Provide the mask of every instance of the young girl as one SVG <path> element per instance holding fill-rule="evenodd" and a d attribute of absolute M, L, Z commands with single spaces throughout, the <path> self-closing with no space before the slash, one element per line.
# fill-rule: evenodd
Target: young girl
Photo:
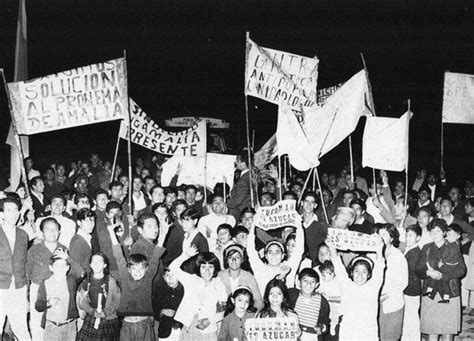
<path fill-rule="evenodd" d="M 86 313 L 84 324 L 82 328 L 79 332 L 76 340 L 83 340 L 120 341 L 120 322 L 117 316 L 117 310 L 119 306 L 121 295 L 120 290 L 115 279 L 108 274 L 108 259 L 103 253 L 97 252 L 91 258 L 90 262 L 91 272 L 88 278 L 85 279 L 80 286 L 77 295 L 78 307 Z"/>
<path fill-rule="evenodd" d="M 196 274 L 190 274 L 180 269 L 181 265 L 188 259 L 198 254 L 198 250 L 194 245 L 186 249 L 179 257 L 170 264 L 169 268 L 184 288 L 184 295 L 180 305 L 176 311 L 175 320 L 183 324 L 183 329 L 181 335 L 181 340 L 217 340 L 219 324 L 223 317 L 224 307 L 227 297 L 225 286 L 217 275 L 220 269 L 219 261 L 213 253 L 205 252 L 199 254 L 196 260 Z"/>
<path fill-rule="evenodd" d="M 296 234 L 292 232 L 286 238 L 285 246 L 287 253 L 287 257 L 286 261 L 291 263 L 294 259 L 294 257 L 300 257 L 299 261 L 300 261 L 297 268 L 292 268 L 286 279 L 286 284 L 288 288 L 294 288 L 296 280 L 298 276 L 299 271 L 302 269 L 311 267 L 311 259 L 308 258 L 299 254 L 295 254 L 295 250 L 298 251 L 296 240 Z"/>
<path fill-rule="evenodd" d="M 256 310 L 254 306 L 253 294 L 249 287 L 243 286 L 239 286 L 228 299 L 225 314 L 219 333 L 218 340 L 221 341 L 236 340 L 241 341 L 246 340 L 244 333 L 245 323 L 248 318 L 253 318 L 255 314 Z"/>
<path fill-rule="evenodd" d="M 358 257 L 354 258 L 349 267 L 350 271 L 350 278 L 348 275 L 340 257 L 334 247 L 330 246 L 331 257 L 334 265 L 336 275 L 341 287 L 341 311 L 343 318 L 340 325 L 339 336 L 339 340 L 353 340 L 362 338 L 365 340 L 378 340 L 378 329 L 377 320 L 379 291 L 382 285 L 384 272 L 383 243 L 380 237 L 378 237 L 377 254 L 377 258 L 374 266 L 371 259 L 364 257 Z"/>

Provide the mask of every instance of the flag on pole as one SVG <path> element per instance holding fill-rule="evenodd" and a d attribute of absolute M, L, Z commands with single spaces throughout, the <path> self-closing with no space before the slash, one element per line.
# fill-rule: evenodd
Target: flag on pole
<path fill-rule="evenodd" d="M 284 103 L 280 104 L 277 131 L 278 155 L 287 154 L 292 165 L 299 170 L 304 171 L 319 165 L 319 159 L 338 145 L 355 130 L 361 116 L 371 116 L 371 110 L 368 106 L 366 99 L 368 95 L 368 82 L 365 71 L 362 70 L 351 78 L 328 98 L 322 107 L 303 108 L 304 116 L 304 122 L 299 122 L 295 114 L 295 109 L 290 108 Z"/>
<path fill-rule="evenodd" d="M 276 133 L 254 154 L 254 166 L 261 170 L 269 163 L 278 155 L 277 150 L 277 146 Z"/>
<path fill-rule="evenodd" d="M 313 106 L 316 102 L 316 92 L 319 60 L 316 56 L 312 58 L 258 46 L 256 43 L 248 38 L 247 43 L 246 76 L 245 81 L 245 94 L 260 98 L 278 105 L 283 102 L 292 107 L 298 108 L 302 106 L 309 107 Z"/>
<path fill-rule="evenodd" d="M 443 123 L 474 124 L 474 75 L 459 73 L 446 72 L 444 80 L 443 108 L 442 113 L 442 119 Z"/>
<path fill-rule="evenodd" d="M 16 44 L 15 51 L 14 78 L 15 82 L 27 80 L 28 76 L 27 40 L 27 21 L 25 0 L 20 0 L 17 22 Z M 19 186 L 21 178 L 21 164 L 23 161 L 19 150 L 20 146 L 14 132 L 13 126 L 11 124 L 9 130 L 6 142 L 11 146 L 10 177 L 10 185 L 8 189 L 10 191 L 15 191 Z M 24 157 L 29 157 L 29 141 L 28 136 L 20 136 Z"/>
<path fill-rule="evenodd" d="M 367 118 L 363 136 L 362 157 L 362 166 L 392 171 L 401 171 L 405 170 L 408 162 L 408 142 L 409 120 L 413 114 L 412 112 L 407 112 L 399 118 L 373 117 Z"/>

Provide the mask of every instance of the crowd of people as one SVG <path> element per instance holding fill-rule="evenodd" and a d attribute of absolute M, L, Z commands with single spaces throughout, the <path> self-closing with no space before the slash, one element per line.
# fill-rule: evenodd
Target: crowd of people
<path fill-rule="evenodd" d="M 354 177 L 347 167 L 339 173 L 322 173 L 320 189 L 295 170 L 283 178 L 272 163 L 258 178 L 250 167 L 247 151 L 242 151 L 235 160 L 236 173 L 232 189 L 225 183 L 217 183 L 212 191 L 193 184 L 177 185 L 180 168 L 168 187 L 161 186 L 161 159 L 137 159 L 130 178 L 125 170 L 92 154 L 89 160 L 65 164 L 54 162 L 41 172 L 35 169 L 32 157 L 25 160 L 28 188 L 22 183 L 18 188 L 0 191 L 0 319 L 4 335 L 11 333 L 20 340 L 246 340 L 245 322 L 251 318 L 287 318 L 298 321 L 297 335 L 300 340 L 420 340 L 422 336 L 429 340 L 451 340 L 461 331 L 461 310 L 466 309 L 474 313 L 474 248 L 471 243 L 474 233 L 474 184 L 467 180 L 463 185 L 449 184 L 444 172 L 430 174 L 421 168 L 407 191 L 404 180 L 389 179 L 387 172 L 381 170 L 374 181 L 367 181 L 355 170 Z M 295 200 L 301 217 L 297 225 L 271 230 L 261 230 L 254 219 L 258 207 L 273 206 L 279 200 Z M 342 229 L 375 236 L 377 252 L 340 251 L 327 241 L 328 228 Z"/>

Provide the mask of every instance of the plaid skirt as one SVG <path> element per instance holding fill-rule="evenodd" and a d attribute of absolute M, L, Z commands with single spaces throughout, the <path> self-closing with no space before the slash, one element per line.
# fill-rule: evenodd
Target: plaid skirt
<path fill-rule="evenodd" d="M 121 324 L 119 319 L 117 318 L 109 320 L 102 318 L 100 322 L 98 330 L 94 328 L 95 321 L 95 317 L 87 314 L 85 318 L 84 323 L 77 335 L 76 341 L 119 341 L 120 339 L 120 334 Z"/>

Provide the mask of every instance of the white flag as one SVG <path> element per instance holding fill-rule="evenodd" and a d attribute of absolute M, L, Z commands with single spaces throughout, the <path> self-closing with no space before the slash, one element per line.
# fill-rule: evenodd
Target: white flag
<path fill-rule="evenodd" d="M 322 107 L 304 108 L 304 122 L 298 122 L 295 114 L 295 110 L 290 108 L 283 103 L 279 106 L 279 116 L 277 129 L 280 129 L 280 134 L 277 130 L 278 151 L 279 155 L 288 154 L 291 164 L 299 170 L 303 171 L 319 165 L 319 158 L 327 153 L 338 145 L 355 130 L 361 116 L 372 114 L 368 101 L 369 96 L 367 79 L 364 69 L 351 78 L 332 95 L 326 99 L 325 103 Z"/>
<path fill-rule="evenodd" d="M 442 123 L 451 123 L 474 124 L 474 75 L 467 74 L 446 72 L 445 75 L 444 86 Z"/>
<path fill-rule="evenodd" d="M 408 142 L 409 120 L 408 115 L 412 116 L 412 112 L 407 112 L 399 118 L 371 117 L 368 118 L 364 129 L 362 155 L 362 166 L 392 171 L 401 171 L 405 170 L 408 162 Z"/>
<path fill-rule="evenodd" d="M 260 98 L 278 105 L 283 102 L 292 107 L 298 108 L 302 105 L 306 107 L 312 107 L 316 102 L 316 91 L 318 72 L 318 65 L 319 61 L 317 57 L 312 58 L 258 46 L 256 43 L 249 39 L 247 43 L 246 77 L 245 84 L 245 94 Z"/>

